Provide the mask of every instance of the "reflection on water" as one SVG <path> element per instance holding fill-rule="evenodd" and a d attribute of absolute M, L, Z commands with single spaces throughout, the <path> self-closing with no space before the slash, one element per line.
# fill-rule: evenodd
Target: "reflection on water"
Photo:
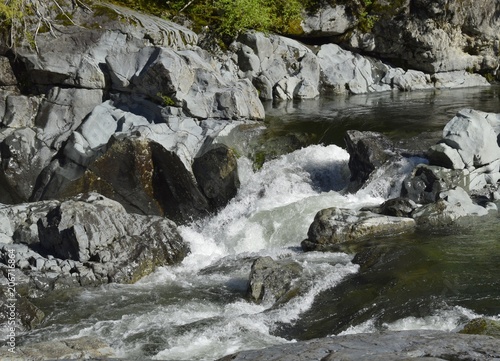
<path fill-rule="evenodd" d="M 435 90 L 415 92 L 396 92 L 349 96 L 337 96 L 330 98 L 317 99 L 298 102 L 269 102 L 265 104 L 267 132 L 265 138 L 268 141 L 275 138 L 286 137 L 293 137 L 304 146 L 311 144 L 334 144 L 345 147 L 343 139 L 346 129 L 377 131 L 384 133 L 394 140 L 408 138 L 424 132 L 441 131 L 445 124 L 460 110 L 464 108 L 471 108 L 483 111 L 500 113 L 500 87 L 491 87 L 471 88 L 452 90 Z"/>

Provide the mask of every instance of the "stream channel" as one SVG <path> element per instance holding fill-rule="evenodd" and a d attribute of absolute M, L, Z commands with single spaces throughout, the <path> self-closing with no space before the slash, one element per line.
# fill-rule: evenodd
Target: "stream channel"
<path fill-rule="evenodd" d="M 236 197 L 217 214 L 179 229 L 191 248 L 191 254 L 178 267 L 162 268 L 133 285 L 110 284 L 98 288 L 60 292 L 47 299 L 34 301 L 48 316 L 41 327 L 21 337 L 24 343 L 93 335 L 109 343 L 120 357 L 172 360 L 212 360 L 237 351 L 332 335 L 383 330 L 433 329 L 454 330 L 479 315 L 500 319 L 500 225 L 497 214 L 456 229 L 421 232 L 360 243 L 357 251 L 370 249 L 374 259 L 371 267 L 361 269 L 353 260 L 354 253 L 336 253 L 304 252 L 299 248 L 317 211 L 333 206 L 355 208 L 379 203 L 398 194 L 397 184 L 417 161 L 411 159 L 401 166 L 401 174 L 389 178 L 382 175 L 355 194 L 342 193 L 349 180 L 348 157 L 343 139 L 347 129 L 380 131 L 396 142 L 404 142 L 424 132 L 420 140 L 432 139 L 459 110 L 467 108 L 500 113 L 500 87 L 470 89 L 362 95 L 288 103 L 266 104 L 267 119 L 264 123 L 229 136 L 238 147 L 241 187 Z M 252 261 L 259 256 L 293 259 L 303 266 L 298 295 L 283 305 L 256 304 L 245 296 Z"/>

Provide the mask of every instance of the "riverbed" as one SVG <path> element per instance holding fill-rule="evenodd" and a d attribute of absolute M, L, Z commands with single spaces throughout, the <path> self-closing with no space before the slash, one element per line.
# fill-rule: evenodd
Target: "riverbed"
<path fill-rule="evenodd" d="M 345 130 L 352 129 L 382 132 L 396 142 L 413 138 L 422 133 L 435 134 L 461 109 L 467 108 L 500 113 L 500 88 L 492 87 L 448 91 L 394 92 L 371 95 L 343 96 L 298 102 L 266 103 L 266 122 L 249 128 L 248 151 L 241 150 L 238 162 L 241 186 L 237 196 L 217 214 L 180 228 L 182 236 L 191 245 L 191 254 L 178 267 L 162 268 L 133 285 L 108 285 L 97 288 L 55 293 L 49 298 L 34 301 L 48 316 L 41 327 L 21 337 L 23 343 L 89 335 L 97 336 L 110 344 L 120 357 L 180 360 L 212 360 L 238 351 L 330 335 L 373 331 L 383 329 L 397 330 L 420 329 L 454 330 L 477 316 L 500 318 L 500 246 L 498 217 L 495 213 L 486 219 L 457 228 L 423 232 L 360 244 L 356 251 L 375 255 L 368 268 L 355 263 L 355 252 L 305 253 L 299 248 L 317 211 L 333 206 L 357 209 L 381 202 L 398 194 L 397 181 L 381 177 L 354 194 L 342 192 L 349 182 L 348 157 L 343 140 Z M 284 305 L 256 304 L 248 299 L 246 292 L 250 268 L 254 259 L 264 255 L 279 258 L 292 258 L 304 268 L 298 295 Z M 401 168 L 401 180 L 417 160 L 408 160 Z"/>

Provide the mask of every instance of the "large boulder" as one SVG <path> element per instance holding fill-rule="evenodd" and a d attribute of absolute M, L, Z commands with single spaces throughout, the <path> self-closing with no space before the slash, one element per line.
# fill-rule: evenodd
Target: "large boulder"
<path fill-rule="evenodd" d="M 415 222 L 412 218 L 388 216 L 373 213 L 369 211 L 360 211 L 333 207 L 319 211 L 316 215 L 308 231 L 308 238 L 302 242 L 302 248 L 307 251 L 314 250 L 326 251 L 330 249 L 335 249 L 336 244 L 347 242 L 352 242 L 365 240 L 371 238 L 379 238 L 385 236 L 389 236 L 411 231 L 415 228 Z"/>
<path fill-rule="evenodd" d="M 159 266 L 177 264 L 187 255 L 189 248 L 184 242 L 172 221 L 159 217 L 130 214 L 118 203 L 95 193 L 78 196 L 63 202 L 55 201 L 46 201 L 3 207 L 0 212 L 10 227 L 3 229 L 2 243 L 0 245 L 0 258 L 6 267 L 9 252 L 15 252 L 15 268 L 27 276 L 31 285 L 25 292 L 30 297 L 39 297 L 38 291 L 47 292 L 54 288 L 64 288 L 82 285 L 96 285 L 110 282 L 131 283 L 152 272 Z M 19 275 L 18 284 L 24 283 Z"/>
<path fill-rule="evenodd" d="M 62 198 L 75 195 L 83 192 L 96 191 L 123 204 L 128 211 L 141 214 L 166 216 L 174 221 L 183 222 L 205 215 L 210 211 L 210 206 L 207 200 L 200 191 L 192 174 L 176 154 L 166 149 L 158 143 L 141 137 L 113 137 L 110 141 L 105 152 L 89 164 L 87 168 L 83 168 L 73 163 L 62 164 L 58 162 L 54 162 L 54 168 L 48 176 L 49 180 L 40 191 L 40 199 L 47 199 Z"/>
<path fill-rule="evenodd" d="M 455 117 L 447 123 L 443 131 L 443 137 L 439 144 L 430 149 L 429 157 L 432 164 L 438 165 L 453 169 L 460 169 L 473 167 L 478 168 L 492 163 L 500 158 L 500 149 L 498 141 L 498 128 L 500 123 L 496 115 L 477 111 L 470 109 L 464 109 L 457 113 Z"/>
<path fill-rule="evenodd" d="M 326 44 L 321 47 L 317 54 L 321 70 L 321 86 L 327 92 L 345 94 L 349 93 L 358 94 L 379 91 L 386 91 L 392 89 L 388 80 L 384 81 L 389 84 L 380 83 L 381 79 L 387 72 L 390 68 L 380 62 L 343 49 L 339 46 L 335 44 Z"/>

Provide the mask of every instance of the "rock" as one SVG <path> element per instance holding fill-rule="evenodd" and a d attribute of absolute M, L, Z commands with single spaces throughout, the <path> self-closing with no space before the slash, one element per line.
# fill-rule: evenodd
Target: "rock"
<path fill-rule="evenodd" d="M 259 91 L 262 99 L 305 99 L 314 98 L 319 95 L 319 86 L 320 68 L 317 58 L 310 49 L 297 41 L 276 35 L 267 35 L 257 32 L 246 32 L 238 37 L 237 41 L 232 46 L 238 54 L 239 77 L 250 79 Z"/>
<path fill-rule="evenodd" d="M 0 250 L 0 261 L 11 249 L 16 255 L 16 270 L 21 269 L 28 277 L 31 284 L 29 297 L 39 297 L 37 290 L 43 293 L 48 292 L 56 288 L 65 288 L 83 285 L 95 285 L 111 282 L 127 283 L 136 281 L 140 278 L 154 271 L 155 267 L 179 263 L 185 256 L 189 249 L 177 231 L 175 224 L 165 218 L 132 214 L 128 214 L 120 204 L 97 194 L 85 194 L 62 202 L 54 201 L 45 201 L 18 205 L 2 208 L 1 212 L 10 218 L 12 238 L 18 242 L 24 240 L 16 237 L 22 229 L 30 229 L 33 233 L 28 245 L 20 244 L 5 244 Z M 23 264 L 26 259 L 29 264 Z M 36 231 L 31 226 L 36 226 Z"/>
<path fill-rule="evenodd" d="M 371 69 L 371 65 L 369 61 L 361 56 L 342 49 L 340 46 L 333 44 L 327 44 L 322 46 L 317 55 L 321 69 L 321 79 L 322 87 L 330 92 L 339 94 L 350 92 L 354 94 L 367 93 L 369 86 L 374 83 L 372 78 Z"/>
<path fill-rule="evenodd" d="M 420 164 L 414 168 L 411 174 L 408 175 L 403 182 L 401 196 L 420 204 L 425 204 L 432 203 L 438 200 L 441 192 L 457 186 L 464 188 L 468 188 L 466 175 L 468 171 L 456 170 L 452 170 L 442 167 Z"/>
<path fill-rule="evenodd" d="M 17 282 L 21 280 L 18 276 L 19 271 L 11 268 L 6 268 L 1 271 L 5 271 L 5 275 L 14 274 L 14 279 L 10 281 L 8 277 L 0 274 L 0 283 L 3 287 L 0 291 L 0 325 L 4 326 L 6 330 L 13 326 L 16 333 L 23 332 L 34 329 L 38 325 L 41 323 L 45 316 L 45 314 L 28 299 L 24 296 L 19 295 L 16 291 L 16 289 L 20 288 Z M 14 319 L 14 323 L 9 325 L 9 321 L 13 321 Z"/>
<path fill-rule="evenodd" d="M 350 156 L 349 163 L 349 168 L 351 172 L 351 178 L 352 188 L 356 189 L 362 186 L 364 182 L 368 179 L 371 173 L 394 156 L 392 142 L 382 134 L 373 132 L 362 132 L 354 130 L 348 130 L 344 138 Z"/>
<path fill-rule="evenodd" d="M 498 135 L 488 120 L 488 114 L 469 109 L 465 109 L 457 113 L 453 119 L 448 122 L 443 131 L 443 139 L 440 141 L 443 145 L 432 148 L 430 153 L 432 164 L 445 166 L 455 169 L 460 169 L 467 168 L 472 166 L 477 168 L 492 163 L 500 158 L 500 148 L 498 144 Z"/>
<path fill-rule="evenodd" d="M 367 210 L 374 213 L 390 216 L 399 217 L 411 217 L 411 213 L 417 208 L 417 205 L 411 200 L 404 198 L 399 197 L 390 199 L 384 202 L 380 206 L 374 207 L 361 208 L 363 210 Z"/>
<path fill-rule="evenodd" d="M 69 197 L 83 192 L 96 191 L 121 203 L 128 211 L 146 215 L 161 215 L 178 222 L 185 222 L 206 214 L 211 210 L 207 200 L 199 190 L 194 177 L 175 153 L 167 150 L 161 145 L 153 141 L 139 137 L 113 137 L 110 141 L 105 152 L 89 165 L 87 169 L 82 169 L 71 164 L 57 165 L 48 182 L 41 192 L 40 199 L 49 199 Z"/>
<path fill-rule="evenodd" d="M 17 84 L 17 80 L 10 64 L 10 62 L 8 58 L 3 56 L 0 56 L 0 87 L 11 86 L 16 86 Z"/>
<path fill-rule="evenodd" d="M 258 302 L 262 302 L 266 304 L 283 302 L 292 297 L 294 292 L 296 293 L 299 287 L 293 284 L 300 276 L 302 272 L 302 267 L 296 262 L 292 260 L 282 260 L 276 261 L 269 257 L 260 257 L 255 260 L 252 265 L 247 292 L 251 299 Z"/>
<path fill-rule="evenodd" d="M 40 97 L 32 96 L 28 97 L 23 95 L 4 93 L 0 97 L 5 94 L 5 106 L 2 118 L 0 123 L 7 127 L 14 128 L 34 127 L 35 120 L 41 101 Z"/>
<path fill-rule="evenodd" d="M 102 66 L 105 62 L 105 58 L 110 54 L 123 53 L 133 54 L 145 46 L 150 45 L 164 46 L 176 49 L 184 49 L 188 46 L 197 44 L 197 37 L 195 33 L 177 24 L 158 18 L 139 13 L 130 9 L 106 3 L 97 3 L 84 8 L 79 6 L 74 6 L 65 10 L 77 26 L 63 26 L 64 30 L 56 38 L 49 32 L 37 32 L 38 53 L 33 53 L 27 48 L 16 49 L 16 54 L 27 69 L 29 77 L 36 87 L 42 90 L 47 86 L 65 86 L 92 89 L 105 89 L 106 81 Z M 57 19 L 56 14 L 52 15 Z"/>
<path fill-rule="evenodd" d="M 340 5 L 322 4 L 317 10 L 312 12 L 303 14 L 303 20 L 301 24 L 303 32 L 300 36 L 313 37 L 324 37 L 340 35 L 345 33 L 356 25 L 356 19 L 346 11 L 346 5 Z"/>
<path fill-rule="evenodd" d="M 107 344 L 98 338 L 90 336 L 86 336 L 78 338 L 53 341 L 48 341 L 36 343 L 25 346 L 15 346 L 15 353 L 10 352 L 7 347 L 0 348 L 0 358 L 11 361 L 37 361 L 53 359 L 105 359 L 116 356 L 114 350 Z"/>
<path fill-rule="evenodd" d="M 491 319 L 483 318 L 478 318 L 468 322 L 459 333 L 463 334 L 476 335 L 485 335 L 500 338 L 500 322 Z"/>
<path fill-rule="evenodd" d="M 40 136 L 41 140 L 52 148 L 58 150 L 64 142 L 68 139 L 70 135 L 82 122 L 87 115 L 98 105 L 102 103 L 103 97 L 103 90 L 68 88 L 63 88 L 53 87 L 47 97 L 42 103 L 38 114 L 35 121 L 35 125 L 43 130 Z"/>
<path fill-rule="evenodd" d="M 51 149 L 40 139 L 38 134 L 31 128 L 8 129 L 8 128 L 0 131 L 0 157 L 2 166 L 0 169 L 0 202 L 5 203 L 10 203 L 25 202 L 30 199 L 35 188 L 37 178 L 40 173 L 49 163 L 55 151 Z"/>
<path fill-rule="evenodd" d="M 399 331 L 363 334 L 355 334 L 329 337 L 307 341 L 302 341 L 273 346 L 264 349 L 243 351 L 236 354 L 225 356 L 219 361 L 256 361 L 273 360 L 278 361 L 285 360 L 290 361 L 307 360 L 311 361 L 356 360 L 362 361 L 411 360 L 433 361 L 454 359 L 461 360 L 478 359 L 482 360 L 500 358 L 500 340 L 488 336 L 468 335 L 440 331 L 420 330 L 415 331 Z"/>
<path fill-rule="evenodd" d="M 454 224 L 459 220 L 465 217 L 478 216 L 484 216 L 488 214 L 488 210 L 485 208 L 473 203 L 471 199 L 465 190 L 459 187 L 439 193 L 439 198 L 436 202 L 425 205 L 415 211 L 412 215 L 419 227 L 437 227 L 448 226 Z"/>
<path fill-rule="evenodd" d="M 369 211 L 359 211 L 332 207 L 320 211 L 316 214 L 315 218 L 308 231 L 308 238 L 302 242 L 302 248 L 307 251 L 316 250 L 326 250 L 339 243 L 360 241 L 372 238 L 378 238 L 411 231 L 415 228 L 415 220 L 408 218 L 388 216 L 376 214 Z"/>
<path fill-rule="evenodd" d="M 441 89 L 454 88 L 452 89 L 460 88 L 482 86 L 490 86 L 490 84 L 482 75 L 470 73 L 464 70 L 459 71 L 447 72 L 442 72 L 433 74 L 432 79 L 434 83 L 435 88 Z"/>
<path fill-rule="evenodd" d="M 201 154 L 195 158 L 192 166 L 194 175 L 199 187 L 214 209 L 219 209 L 226 205 L 236 194 L 240 185 L 238 173 L 237 160 L 233 151 L 223 144 L 213 144 Z"/>
<path fill-rule="evenodd" d="M 396 88 L 402 91 L 422 90 L 435 88 L 432 83 L 430 75 L 420 71 L 410 69 L 406 71 L 401 68 L 389 68 L 387 72 L 384 76 L 381 81 L 384 85 L 385 84 L 391 85 L 392 88 Z"/>
<path fill-rule="evenodd" d="M 128 61 L 123 62 L 124 53 L 106 57 L 113 81 L 117 90 L 125 90 L 144 95 L 160 103 L 168 102 L 182 107 L 183 111 L 189 116 L 201 119 L 213 118 L 236 119 L 240 118 L 255 119 L 264 119 L 264 111 L 254 87 L 247 81 L 234 78 L 223 77 L 219 69 L 220 65 L 207 53 L 200 49 L 177 51 L 165 48 L 145 48 L 135 54 L 131 54 Z"/>

